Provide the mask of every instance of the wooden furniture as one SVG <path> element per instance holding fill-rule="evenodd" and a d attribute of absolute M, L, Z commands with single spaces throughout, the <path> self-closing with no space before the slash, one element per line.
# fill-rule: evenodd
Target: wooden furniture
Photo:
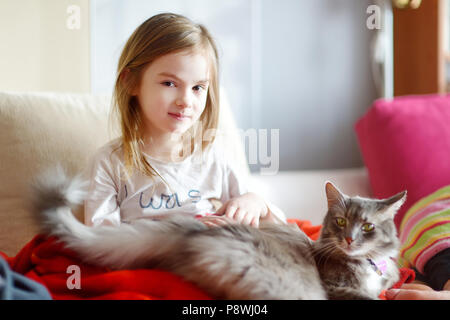
<path fill-rule="evenodd" d="M 394 64 L 394 96 L 417 94 L 442 93 L 447 92 L 446 69 L 446 62 L 450 61 L 447 46 L 447 21 L 448 17 L 447 12 L 447 0 L 426 0 L 421 2 L 419 7 L 415 9 L 409 7 L 401 9 L 394 6 L 393 11 Z"/>

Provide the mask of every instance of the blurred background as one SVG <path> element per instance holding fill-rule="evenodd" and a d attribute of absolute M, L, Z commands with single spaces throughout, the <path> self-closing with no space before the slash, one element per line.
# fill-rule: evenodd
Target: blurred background
<path fill-rule="evenodd" d="M 249 0 L 0 0 L 0 90 L 26 92 L 44 91 L 101 94 L 111 94 L 119 55 L 126 40 L 135 28 L 152 15 L 168 11 L 185 15 L 197 22 L 204 24 L 214 36 L 219 47 L 221 63 L 221 85 L 229 101 L 240 129 L 268 129 L 270 142 L 270 129 L 279 129 L 279 170 L 308 170 L 349 168 L 363 166 L 353 126 L 357 119 L 367 111 L 375 99 L 410 94 L 443 93 L 447 91 L 448 39 L 448 0 Z M 258 170 L 260 164 L 251 164 L 252 171 Z"/>

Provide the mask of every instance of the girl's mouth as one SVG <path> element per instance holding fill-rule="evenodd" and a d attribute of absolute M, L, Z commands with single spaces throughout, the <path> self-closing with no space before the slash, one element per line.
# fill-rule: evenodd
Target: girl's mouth
<path fill-rule="evenodd" d="M 180 113 L 173 113 L 169 112 L 168 115 L 179 121 L 181 121 L 191 118 L 188 116 L 184 115 Z"/>

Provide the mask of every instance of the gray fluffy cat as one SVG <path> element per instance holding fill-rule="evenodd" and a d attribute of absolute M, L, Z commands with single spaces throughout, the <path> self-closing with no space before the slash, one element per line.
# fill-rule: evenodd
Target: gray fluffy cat
<path fill-rule="evenodd" d="M 346 196 L 328 181 L 326 188 L 328 210 L 319 240 L 313 242 L 295 225 L 262 224 L 259 229 L 238 224 L 209 228 L 194 218 L 178 215 L 159 221 L 143 219 L 116 227 L 109 226 L 89 227 L 82 224 L 72 215 L 71 206 L 82 201 L 84 196 L 81 180 L 69 179 L 61 173 L 46 176 L 34 185 L 33 208 L 44 233 L 56 236 L 69 248 L 77 252 L 84 262 L 116 269 L 161 268 L 172 272 L 195 284 L 211 296 L 220 299 L 376 299 L 381 291 L 393 285 L 399 278 L 398 270 L 392 258 L 397 258 L 398 243 L 393 217 L 405 200 L 406 192 L 400 193 L 388 199 L 380 200 Z"/>

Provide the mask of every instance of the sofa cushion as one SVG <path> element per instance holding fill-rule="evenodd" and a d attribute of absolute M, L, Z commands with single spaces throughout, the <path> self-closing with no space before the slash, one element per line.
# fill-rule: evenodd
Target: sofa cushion
<path fill-rule="evenodd" d="M 411 96 L 399 97 L 392 100 L 381 99 L 376 101 L 365 115 L 356 123 L 355 127 L 364 163 L 368 169 L 369 177 L 374 196 L 381 198 L 387 197 L 403 190 L 408 190 L 407 200 L 395 217 L 395 221 L 398 227 L 405 212 L 410 206 L 423 197 L 450 183 L 450 96 L 430 95 L 423 96 Z"/>
<path fill-rule="evenodd" d="M 42 93 L 31 94 L 9 93 L 0 93 L 0 144 L 1 148 L 0 183 L 0 250 L 8 254 L 12 254 L 16 252 L 37 233 L 37 229 L 29 212 L 28 192 L 31 179 L 37 173 L 57 164 L 61 164 L 71 175 L 81 172 L 86 165 L 91 154 L 100 146 L 108 141 L 110 137 L 107 130 L 109 99 L 105 97 L 96 97 L 88 95 Z"/>

